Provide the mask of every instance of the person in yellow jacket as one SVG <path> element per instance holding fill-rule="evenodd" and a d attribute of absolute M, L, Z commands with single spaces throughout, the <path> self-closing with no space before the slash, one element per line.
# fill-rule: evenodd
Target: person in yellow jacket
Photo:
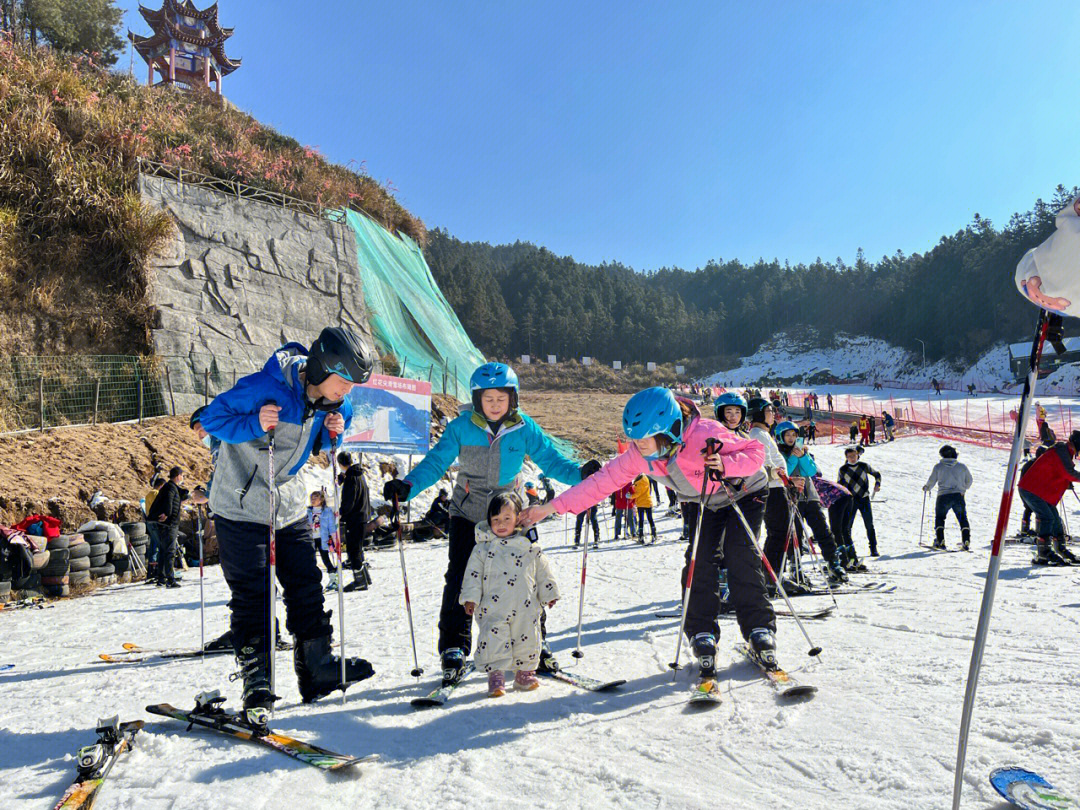
<path fill-rule="evenodd" d="M 638 542 L 644 545 L 644 520 L 648 520 L 651 531 L 651 542 L 656 543 L 656 529 L 652 513 L 654 503 L 650 481 L 646 476 L 640 475 L 635 480 L 633 486 L 633 499 L 638 512 Z"/>

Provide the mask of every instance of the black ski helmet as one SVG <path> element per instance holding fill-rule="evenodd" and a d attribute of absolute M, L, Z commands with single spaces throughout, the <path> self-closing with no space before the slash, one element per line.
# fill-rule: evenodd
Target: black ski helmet
<path fill-rule="evenodd" d="M 332 374 L 336 374 L 349 381 L 358 384 L 366 382 L 371 375 L 374 365 L 371 354 L 359 337 L 349 330 L 342 327 L 326 327 L 312 344 L 308 357 L 306 368 L 306 381 L 313 385 L 319 385 Z"/>
<path fill-rule="evenodd" d="M 750 399 L 747 405 L 746 418 L 753 423 L 765 423 L 765 412 L 766 408 L 773 408 L 772 404 L 765 399 L 760 397 L 755 397 Z"/>
<path fill-rule="evenodd" d="M 941 457 L 948 459 L 956 459 L 958 456 L 957 450 L 953 446 L 946 444 L 941 447 L 939 451 Z"/>

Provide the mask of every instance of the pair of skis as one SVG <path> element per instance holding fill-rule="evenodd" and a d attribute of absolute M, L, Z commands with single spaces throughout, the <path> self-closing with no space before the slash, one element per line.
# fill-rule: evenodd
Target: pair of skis
<path fill-rule="evenodd" d="M 613 690 L 627 682 L 623 679 L 619 680 L 602 681 L 575 673 L 559 669 L 554 671 L 538 671 L 537 676 L 545 678 L 555 680 L 592 692 L 605 692 Z M 415 708 L 426 708 L 439 707 L 445 705 L 456 690 L 467 677 L 475 671 L 474 663 L 468 662 L 455 681 L 449 684 L 442 685 L 426 695 L 413 699 L 410 704 Z"/>
<path fill-rule="evenodd" d="M 835 606 L 830 605 L 819 610 L 799 613 L 799 618 L 813 620 L 822 620 L 832 615 L 835 610 Z M 677 611 L 662 611 L 655 614 L 656 618 L 663 619 L 678 619 L 681 614 Z M 774 609 L 774 614 L 778 617 L 793 618 L 793 614 L 784 608 Z M 723 614 L 726 615 L 734 615 L 732 614 Z"/>
<path fill-rule="evenodd" d="M 118 664 L 131 664 L 154 660 L 207 657 L 222 655 L 231 655 L 235 654 L 231 646 L 225 647 L 201 650 L 197 648 L 144 648 L 132 643 L 123 643 L 123 652 L 98 654 L 98 658 L 104 662 Z M 292 650 L 292 643 L 279 640 L 278 651 Z"/>
<path fill-rule="evenodd" d="M 747 643 L 743 642 L 735 645 L 735 650 L 757 667 L 767 683 L 772 687 L 777 696 L 785 700 L 792 700 L 811 697 L 818 691 L 816 686 L 802 683 L 789 673 L 777 666 L 767 664 Z M 703 707 L 707 705 L 715 705 L 721 703 L 721 693 L 715 677 L 698 680 L 691 689 L 687 702 L 694 707 Z"/>

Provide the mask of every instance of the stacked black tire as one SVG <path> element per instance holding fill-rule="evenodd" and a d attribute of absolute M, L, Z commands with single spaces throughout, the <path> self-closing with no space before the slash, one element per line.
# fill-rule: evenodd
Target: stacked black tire
<path fill-rule="evenodd" d="M 126 522 L 119 525 L 126 536 L 130 547 L 129 554 L 134 554 L 137 558 L 134 564 L 130 557 L 124 557 L 121 563 L 121 558 L 116 557 L 113 562 L 118 574 L 130 573 L 131 577 L 135 576 L 137 572 L 142 572 L 146 570 L 146 557 L 149 540 L 144 522 Z"/>
<path fill-rule="evenodd" d="M 115 580 L 115 568 L 109 561 L 111 550 L 111 543 L 107 530 L 90 530 L 82 533 L 86 541 L 90 545 L 89 560 L 89 574 L 91 579 L 107 584 Z"/>
<path fill-rule="evenodd" d="M 70 536 L 68 548 L 69 573 L 68 578 L 70 586 L 83 585 L 90 582 L 91 578 L 90 571 L 91 563 L 90 559 L 93 548 L 82 533 Z"/>
<path fill-rule="evenodd" d="M 40 570 L 42 591 L 45 596 L 58 597 L 69 595 L 69 579 L 70 563 L 69 558 L 72 535 L 61 535 L 47 540 L 48 561 Z"/>

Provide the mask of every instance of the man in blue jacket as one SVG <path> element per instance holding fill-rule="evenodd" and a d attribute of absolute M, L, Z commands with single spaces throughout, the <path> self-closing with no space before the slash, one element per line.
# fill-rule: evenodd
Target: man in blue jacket
<path fill-rule="evenodd" d="M 346 660 L 346 684 L 341 684 L 340 659 L 331 654 L 331 614 L 324 610 L 321 576 L 306 525 L 307 492 L 297 475 L 312 453 L 333 452 L 352 420 L 352 408 L 347 396 L 354 385 L 368 380 L 373 366 L 372 355 L 356 335 L 341 327 L 325 328 L 309 350 L 297 343 L 288 343 L 275 352 L 261 371 L 243 378 L 208 404 L 200 414 L 201 427 L 219 440 L 209 504 L 215 516 L 222 570 L 231 591 L 231 635 L 241 669 L 245 718 L 254 725 L 265 725 L 277 696 L 271 693 L 269 679 L 269 614 L 268 553 L 271 485 L 275 489 L 276 571 L 286 609 L 286 628 L 295 638 L 294 663 L 302 699 L 306 704 L 374 673 L 369 663 L 356 657 Z M 268 480 L 269 431 L 274 433 L 274 482 Z"/>
<path fill-rule="evenodd" d="M 581 467 L 561 454 L 537 423 L 518 409 L 519 386 L 516 374 L 507 364 L 492 362 L 480 366 L 471 377 L 472 409 L 465 408 L 446 428 L 440 440 L 404 479 L 388 481 L 384 487 L 385 499 L 404 501 L 437 483 L 455 460 L 459 458 L 459 470 L 450 503 L 449 557 L 439 622 L 439 646 L 445 684 L 457 682 L 471 647 L 471 618 L 458 602 L 465 570 L 475 543 L 475 525 L 485 519 L 487 506 L 493 495 L 522 488 L 521 469 L 526 454 L 550 477 L 571 486 L 601 467 L 594 459 Z M 556 667 L 546 645 L 541 653 L 541 669 Z"/>

